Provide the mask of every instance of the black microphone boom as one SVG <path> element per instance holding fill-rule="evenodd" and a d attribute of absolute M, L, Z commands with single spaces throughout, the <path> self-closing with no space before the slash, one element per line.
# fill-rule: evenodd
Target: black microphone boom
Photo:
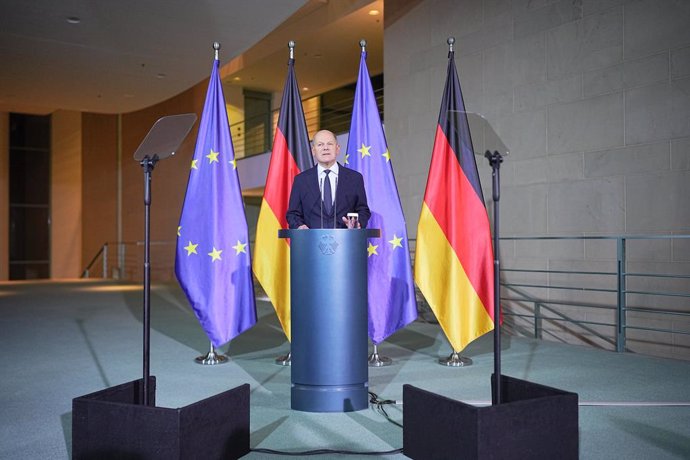
<path fill-rule="evenodd" d="M 322 177 L 319 181 L 320 199 L 320 216 L 321 222 L 320 227 L 323 228 L 323 179 Z"/>
<path fill-rule="evenodd" d="M 335 186 L 334 195 L 333 200 L 334 198 L 333 208 L 333 212 L 334 216 L 333 217 L 334 221 L 333 228 L 337 228 L 337 221 L 336 223 L 337 215 L 337 199 L 338 181 L 338 177 L 336 174 L 335 179 Z"/>

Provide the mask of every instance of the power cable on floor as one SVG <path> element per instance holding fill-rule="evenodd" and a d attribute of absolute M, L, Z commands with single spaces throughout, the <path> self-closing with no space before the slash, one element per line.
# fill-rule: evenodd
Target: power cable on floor
<path fill-rule="evenodd" d="M 273 450 L 271 449 L 255 448 L 250 451 L 255 452 L 277 455 L 290 456 L 301 456 L 324 455 L 328 454 L 351 455 L 371 456 L 392 455 L 402 453 L 403 449 L 401 448 L 388 451 L 370 452 L 366 451 L 361 452 L 355 451 L 338 450 L 328 449 L 321 449 L 308 451 L 292 452 Z"/>
<path fill-rule="evenodd" d="M 383 405 L 395 405 L 399 402 L 395 400 L 385 400 L 379 399 L 378 395 L 372 392 L 369 392 L 370 398 L 369 402 L 373 405 L 378 412 L 385 417 L 388 421 L 397 426 L 401 428 L 404 426 L 402 424 L 392 419 L 388 414 Z"/>
<path fill-rule="evenodd" d="M 402 453 L 403 449 L 401 448 L 388 451 L 354 451 L 331 449 L 319 449 L 306 451 L 292 452 L 261 448 L 255 448 L 250 451 L 275 455 L 292 456 L 307 456 L 333 454 L 344 455 L 378 456 L 387 455 L 393 455 Z M 396 405 L 402 403 L 395 400 L 379 399 L 378 395 L 372 392 L 368 392 L 370 397 L 369 402 L 374 408 L 378 412 L 386 418 L 391 423 L 402 428 L 402 424 L 392 419 L 388 414 L 384 407 L 386 405 Z"/>

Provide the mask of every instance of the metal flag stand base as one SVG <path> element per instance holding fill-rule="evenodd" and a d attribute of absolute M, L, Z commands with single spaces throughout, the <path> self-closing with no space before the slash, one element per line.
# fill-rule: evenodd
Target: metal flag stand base
<path fill-rule="evenodd" d="M 275 363 L 278 365 L 285 366 L 291 366 L 291 352 L 289 352 L 285 355 L 281 355 L 275 359 Z"/>
<path fill-rule="evenodd" d="M 206 365 L 215 365 L 222 364 L 228 362 L 228 357 L 222 354 L 218 354 L 215 350 L 213 345 L 211 342 L 209 351 L 206 355 L 195 358 L 195 362 L 199 364 Z"/>
<path fill-rule="evenodd" d="M 369 355 L 368 360 L 368 365 L 371 367 L 381 367 L 388 366 L 392 364 L 392 359 L 384 356 L 380 356 L 378 352 L 377 344 L 373 344 L 373 352 Z"/>
<path fill-rule="evenodd" d="M 453 351 L 449 357 L 439 359 L 439 364 L 449 367 L 463 367 L 471 365 L 473 363 L 471 359 L 467 357 L 462 356 L 457 352 Z"/>

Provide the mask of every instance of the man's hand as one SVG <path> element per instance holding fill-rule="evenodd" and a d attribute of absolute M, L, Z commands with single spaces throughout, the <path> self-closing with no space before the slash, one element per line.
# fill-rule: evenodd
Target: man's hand
<path fill-rule="evenodd" d="M 299 226 L 298 229 L 309 229 L 309 227 L 305 224 L 303 224 Z"/>
<path fill-rule="evenodd" d="M 357 229 L 361 228 L 361 224 L 353 219 L 349 219 L 343 215 L 342 219 L 343 223 L 347 226 L 348 229 L 357 228 Z"/>

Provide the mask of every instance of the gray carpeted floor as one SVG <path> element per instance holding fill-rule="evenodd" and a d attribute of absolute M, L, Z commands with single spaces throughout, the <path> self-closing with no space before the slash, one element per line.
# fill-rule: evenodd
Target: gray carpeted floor
<path fill-rule="evenodd" d="M 66 459 L 71 455 L 71 398 L 141 377 L 141 325 L 142 291 L 139 285 L 97 281 L 0 283 L 0 369 L 0 459 Z M 295 452 L 316 449 L 340 449 L 352 451 L 388 451 L 402 447 L 402 429 L 373 409 L 341 414 L 309 414 L 290 410 L 290 368 L 274 365 L 275 357 L 289 350 L 270 303 L 259 301 L 260 323 L 225 347 L 232 362 L 218 366 L 200 366 L 193 359 L 208 350 L 208 342 L 176 284 L 159 284 L 152 288 L 151 374 L 157 376 L 157 405 L 178 408 L 244 383 L 251 384 L 251 447 Z M 690 404 L 690 363 L 509 337 L 503 337 L 503 374 L 579 393 L 580 403 L 580 450 L 582 459 L 643 459 L 690 458 L 690 405 L 648 405 L 669 402 Z M 490 333 L 470 345 L 463 354 L 474 359 L 474 365 L 464 368 L 446 368 L 435 363 L 451 351 L 437 324 L 418 321 L 387 340 L 378 350 L 395 361 L 391 367 L 370 368 L 370 389 L 383 398 L 402 400 L 402 384 L 409 383 L 453 398 L 480 404 L 490 400 L 489 377 L 493 370 L 492 337 Z M 387 406 L 390 418 L 402 423 L 402 406 Z M 246 458 L 280 458 L 272 455 L 252 451 Z M 405 458 L 400 454 L 380 458 Z M 312 458 L 333 458 L 331 454 Z"/>

